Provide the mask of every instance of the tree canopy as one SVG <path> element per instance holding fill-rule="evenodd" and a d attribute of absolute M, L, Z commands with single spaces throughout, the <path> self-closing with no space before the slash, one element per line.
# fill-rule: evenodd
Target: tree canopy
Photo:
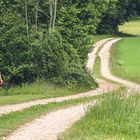
<path fill-rule="evenodd" d="M 47 80 L 54 81 L 57 83 L 67 84 L 71 83 L 84 85 L 91 86 L 94 81 L 91 77 L 87 72 L 85 68 L 85 64 L 90 47 L 88 47 L 91 43 L 93 36 L 97 34 L 112 33 L 118 33 L 118 25 L 122 24 L 126 21 L 128 21 L 130 16 L 135 15 L 140 15 L 140 0 L 71 0 L 9 0 L 1 0 L 0 3 L 0 62 L 0 70 L 4 77 L 4 79 L 8 85 L 14 85 L 21 84 L 25 82 L 33 82 L 38 78 L 42 78 Z"/>

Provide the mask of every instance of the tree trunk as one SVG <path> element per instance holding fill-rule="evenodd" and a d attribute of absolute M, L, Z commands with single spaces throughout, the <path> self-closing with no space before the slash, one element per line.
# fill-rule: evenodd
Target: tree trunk
<path fill-rule="evenodd" d="M 57 0 L 55 0 L 54 7 L 54 13 L 53 22 L 53 26 L 52 26 L 54 29 L 55 25 L 56 18 L 57 8 Z"/>
<path fill-rule="evenodd" d="M 35 15 L 35 28 L 37 32 L 38 26 L 38 12 L 36 8 Z"/>
<path fill-rule="evenodd" d="M 39 5 L 39 1 L 36 1 L 35 8 L 35 26 L 37 32 L 38 26 L 38 17 Z"/>
<path fill-rule="evenodd" d="M 26 26 L 27 38 L 29 35 L 29 31 L 28 18 L 28 7 L 27 0 L 25 0 L 25 14 L 26 22 Z"/>
<path fill-rule="evenodd" d="M 50 23 L 49 27 L 51 28 L 52 27 L 53 15 L 53 6 L 51 2 L 50 4 Z"/>

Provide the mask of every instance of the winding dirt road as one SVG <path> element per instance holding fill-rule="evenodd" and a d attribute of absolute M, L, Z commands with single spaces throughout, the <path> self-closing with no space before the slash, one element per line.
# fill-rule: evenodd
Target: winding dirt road
<path fill-rule="evenodd" d="M 93 49 L 92 52 L 88 54 L 88 59 L 86 67 L 90 72 L 92 72 L 95 61 L 96 58 L 98 54 L 97 53 L 100 48 L 101 47 L 108 41 L 112 39 L 113 38 L 106 38 L 108 39 L 104 39 L 99 41 L 93 45 Z"/>
<path fill-rule="evenodd" d="M 11 112 L 20 111 L 24 109 L 29 108 L 36 105 L 43 105 L 47 104 L 51 102 L 60 102 L 69 100 L 74 99 L 78 99 L 78 98 L 94 96 L 102 94 L 105 92 L 114 90 L 115 86 L 114 88 L 115 85 L 102 80 L 97 81 L 99 82 L 99 88 L 97 90 L 93 90 L 85 93 L 82 93 L 75 95 L 68 96 L 55 98 L 44 99 L 33 101 L 17 104 L 12 105 L 0 106 L 0 116 L 5 115 L 3 114 L 7 114 Z M 97 47 L 93 48 L 93 51 L 89 54 L 89 58 L 87 62 L 87 69 L 90 71 L 92 71 L 92 67 L 94 66 L 94 63 L 97 55 L 96 54 L 100 47 L 112 38 L 108 38 L 110 39 L 104 39 L 100 41 L 97 42 L 96 45 L 92 45 Z"/>
<path fill-rule="evenodd" d="M 48 103 L 57 102 L 61 102 L 70 100 L 75 99 L 77 99 L 85 97 L 90 97 L 100 95 L 110 90 L 113 90 L 114 89 L 113 84 L 109 86 L 106 82 L 102 81 L 101 85 L 99 86 L 101 87 L 96 90 L 93 90 L 85 93 L 81 93 L 76 95 L 67 96 L 63 97 L 53 98 L 45 99 L 33 101 L 17 104 L 11 105 L 1 106 L 0 109 L 0 116 L 2 116 L 8 114 L 12 112 L 19 111 L 21 111 L 27 108 L 29 108 L 33 106 L 40 105 L 47 105 Z"/>
<path fill-rule="evenodd" d="M 112 75 L 109 68 L 110 54 L 110 50 L 112 45 L 121 39 L 122 38 L 116 38 L 118 39 L 113 39 L 105 44 L 104 46 L 99 53 L 99 55 L 101 59 L 101 72 L 102 76 L 104 76 L 106 78 L 121 84 L 121 85 L 125 85 L 124 86 L 134 90 L 135 91 L 140 91 L 140 85 L 137 84 L 126 80 L 124 80 L 120 78 L 116 77 Z"/>
<path fill-rule="evenodd" d="M 83 117 L 86 113 L 86 109 L 88 105 L 79 105 L 71 107 L 65 109 L 57 110 L 59 111 L 52 112 L 47 115 L 37 119 L 32 122 L 27 124 L 22 128 L 18 130 L 10 136 L 6 138 L 8 139 L 6 140 L 56 140 L 58 135 L 63 132 L 68 128 L 72 126 L 75 122 Z M 95 101 L 91 104 L 94 105 L 95 105 L 96 101 Z"/>
<path fill-rule="evenodd" d="M 72 126 L 72 124 L 79 120 L 79 119 L 85 115 L 85 106 L 82 104 L 75 106 L 53 112 L 50 113 L 45 116 L 40 117 L 42 118 L 37 119 L 30 123 L 26 124 L 20 128 L 11 135 L 6 138 L 8 140 L 57 140 L 57 137 L 68 128 Z M 139 85 L 137 85 L 133 83 L 113 76 L 109 70 L 109 65 L 110 51 L 111 45 L 120 39 L 106 39 L 96 43 L 96 45 L 94 45 L 98 48 L 93 49 L 92 53 L 89 54 L 89 57 L 87 65 L 87 69 L 91 72 L 94 65 L 95 59 L 97 55 L 96 54 L 101 46 L 104 45 L 99 54 L 101 58 L 101 71 L 102 75 L 108 79 L 109 79 L 122 84 L 127 87 L 134 87 L 139 88 Z M 119 86 L 102 80 L 98 80 L 99 82 L 99 89 L 85 93 L 66 97 L 62 97 L 54 99 L 50 99 L 35 101 L 27 103 L 31 105 L 25 107 L 25 105 L 21 104 L 21 108 L 19 104 L 17 106 L 17 110 L 22 110 L 22 109 L 30 107 L 34 105 L 42 104 L 46 104 L 49 102 L 57 101 L 58 102 L 66 100 L 74 99 L 86 96 L 93 96 L 97 95 L 102 94 L 106 91 L 110 91 L 115 90 Z M 92 105 L 96 105 L 96 101 L 93 101 Z M 14 106 L 9 106 L 6 108 L 14 108 Z M 2 109 L 4 109 L 5 108 L 0 108 L 0 113 Z M 9 113 L 11 111 L 10 110 L 6 112 Z M 5 111 L 9 109 L 7 109 L 3 110 Z"/>
<path fill-rule="evenodd" d="M 27 140 L 25 139 L 32 140 L 56 140 L 58 135 L 64 131 L 65 131 L 66 128 L 68 128 L 74 123 L 78 120 L 85 115 L 85 106 L 82 104 L 80 105 L 68 108 L 61 110 L 56 111 L 48 114 L 47 115 L 33 121 L 34 122 L 29 123 L 24 126 L 20 128 L 11 135 L 4 139 L 9 140 Z M 88 96 L 88 97 L 102 94 L 109 91 L 113 91 L 115 89 L 119 87 L 114 84 L 110 83 L 103 80 L 99 80 L 99 88 L 96 90 L 91 91 L 86 93 L 64 97 L 55 98 L 49 99 L 39 100 L 26 103 L 20 103 L 22 104 L 3 106 L 5 107 L 0 107 L 0 113 L 1 115 L 10 113 L 12 111 L 19 111 L 30 107 L 34 105 L 45 104 L 52 102 L 61 102 L 66 100 L 75 99 L 83 97 Z M 87 66 L 88 70 L 92 71 L 92 68 L 94 64 L 96 57 L 96 52 L 97 54 L 99 48 L 108 41 L 111 39 L 105 39 L 96 43 L 96 48 L 90 53 Z M 95 105 L 95 101 L 93 101 L 93 105 Z"/>

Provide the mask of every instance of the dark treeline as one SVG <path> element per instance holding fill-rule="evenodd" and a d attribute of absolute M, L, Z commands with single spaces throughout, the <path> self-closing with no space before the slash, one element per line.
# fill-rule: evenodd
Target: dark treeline
<path fill-rule="evenodd" d="M 113 34 L 118 32 L 118 25 L 122 24 L 126 21 L 128 21 L 130 16 L 140 14 L 140 0 L 0 0 L 0 70 L 3 75 L 5 83 L 9 85 L 14 85 L 21 84 L 27 82 L 32 82 L 39 78 L 48 80 L 53 82 L 57 84 L 78 84 L 87 86 L 91 86 L 94 81 L 86 71 L 85 68 L 85 64 L 90 47 L 87 45 L 93 43 L 93 36 L 97 34 L 105 34 L 103 33 Z"/>

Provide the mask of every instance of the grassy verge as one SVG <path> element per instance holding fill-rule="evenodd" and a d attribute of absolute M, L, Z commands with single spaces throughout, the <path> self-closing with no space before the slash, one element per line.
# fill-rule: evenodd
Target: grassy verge
<path fill-rule="evenodd" d="M 139 35 L 140 37 L 140 27 L 139 29 L 140 25 L 140 18 L 136 18 L 138 19 L 131 20 L 131 22 L 128 22 L 123 25 L 119 27 L 120 32 L 122 32 L 128 34 L 135 35 Z"/>
<path fill-rule="evenodd" d="M 80 87 L 76 86 L 68 87 L 56 87 L 52 85 L 50 85 L 44 82 L 36 82 L 38 83 L 30 84 L 31 85 L 26 84 L 22 86 L 16 87 L 11 88 L 7 90 L 5 89 L 0 89 L 0 107 L 1 105 L 14 104 L 24 102 L 30 101 L 32 100 L 48 98 L 64 96 L 76 94 L 83 92 L 89 91 L 91 89 L 84 87 Z"/>
<path fill-rule="evenodd" d="M 23 102 L 26 102 L 38 99 L 50 98 L 63 96 L 72 95 L 92 90 L 87 87 L 80 87 L 76 86 L 68 87 L 56 87 L 52 85 L 50 85 L 44 82 L 36 82 L 38 83 L 30 84 L 31 85 L 26 84 L 21 86 L 11 88 L 6 90 L 4 89 L 0 89 L 0 106 L 2 105 L 15 104 Z M 93 39 L 95 42 L 102 39 L 109 37 L 111 36 L 109 35 L 95 35 L 93 38 Z"/>
<path fill-rule="evenodd" d="M 92 73 L 96 78 L 100 78 L 103 79 L 102 75 L 101 74 L 101 60 L 99 56 L 98 55 L 100 51 L 103 47 L 103 45 L 101 46 L 100 47 L 96 54 L 97 56 L 95 60 L 95 62 Z M 95 37 L 94 35 L 94 40 L 97 40 L 94 42 L 96 42 L 103 39 L 107 38 L 111 38 L 113 36 L 111 35 L 96 35 Z"/>
<path fill-rule="evenodd" d="M 80 121 L 73 125 L 73 127 L 67 130 L 59 139 L 62 140 L 112 140 L 116 140 L 114 139 L 121 140 L 139 140 L 140 138 L 139 131 L 140 133 L 140 96 L 139 94 L 130 96 L 129 98 L 124 98 L 118 94 L 113 94 L 108 96 L 105 100 L 93 108 L 91 108 L 84 118 L 83 117 Z"/>
<path fill-rule="evenodd" d="M 46 105 L 41 105 L 32 107 L 28 109 L 26 109 L 20 112 L 14 112 L 4 116 L 0 117 L 0 138 L 4 137 L 11 133 L 18 128 L 26 123 L 30 122 L 36 118 L 40 117 L 40 116 L 44 115 L 49 112 L 52 111 L 59 109 L 65 108 L 71 106 L 88 102 L 88 101 L 102 97 L 106 96 L 104 95 L 98 95 L 100 96 L 90 97 L 78 99 L 67 101 L 62 102 L 58 103 L 50 103 Z"/>
<path fill-rule="evenodd" d="M 98 78 L 102 78 L 101 73 L 101 60 L 99 56 L 97 56 L 95 60 L 95 63 L 93 68 L 93 72 L 92 72 L 95 77 Z"/>
<path fill-rule="evenodd" d="M 114 35 L 106 34 L 104 35 L 95 35 L 93 38 L 94 42 L 96 42 L 103 39 L 108 38 L 110 38 Z"/>
<path fill-rule="evenodd" d="M 113 81 L 102 76 L 101 71 L 101 59 L 98 54 L 99 54 L 99 53 L 103 47 L 104 45 L 104 44 L 101 46 L 100 47 L 96 54 L 97 56 L 95 60 L 95 62 L 92 73 L 96 78 L 102 79 L 112 83 L 117 83 Z M 118 35 L 100 35 L 98 36 L 97 34 L 97 38 L 100 38 L 100 41 L 102 39 L 109 38 L 118 37 Z"/>
<path fill-rule="evenodd" d="M 128 38 L 124 38 L 120 41 L 113 45 L 111 51 L 110 68 L 113 74 L 124 79 L 130 80 L 136 82 L 136 83 L 140 83 L 140 45 L 139 47 L 140 42 L 140 38 L 138 37 L 132 37 Z"/>

